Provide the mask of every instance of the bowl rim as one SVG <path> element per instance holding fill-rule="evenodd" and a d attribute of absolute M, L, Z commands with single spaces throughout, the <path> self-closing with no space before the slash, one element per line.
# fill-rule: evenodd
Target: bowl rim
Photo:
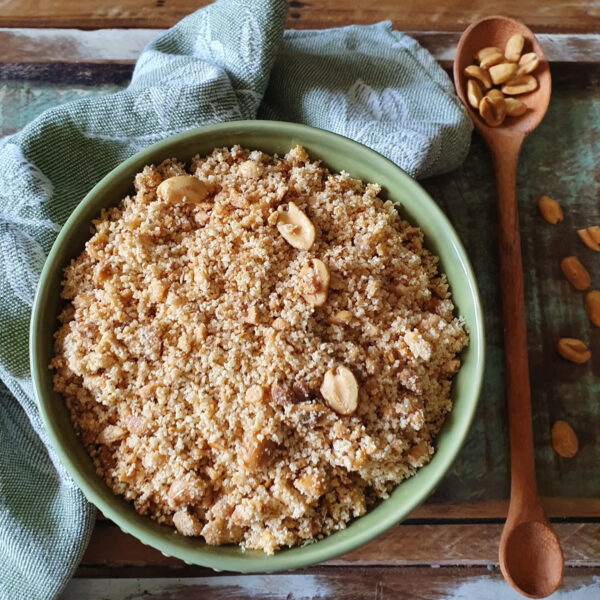
<path fill-rule="evenodd" d="M 323 129 L 281 121 L 242 120 L 219 123 L 192 129 L 170 136 L 137 152 L 108 173 L 85 195 L 66 221 L 55 240 L 46 260 L 38 283 L 31 316 L 29 342 L 31 375 L 35 395 L 45 429 L 51 444 L 69 474 L 90 502 L 97 507 L 124 532 L 132 535 L 145 544 L 157 549 L 166 556 L 174 556 L 189 564 L 196 564 L 219 570 L 235 571 L 245 573 L 267 573 L 303 567 L 324 561 L 345 553 L 373 539 L 402 520 L 429 496 L 439 483 L 461 450 L 475 415 L 482 385 L 485 359 L 485 338 L 482 306 L 474 272 L 462 243 L 450 221 L 424 188 L 397 165 L 371 148 L 344 136 Z M 271 556 L 261 552 L 257 558 L 249 553 L 238 556 L 220 555 L 213 547 L 204 545 L 192 551 L 144 526 L 140 526 L 104 502 L 102 495 L 96 491 L 62 445 L 60 431 L 54 425 L 51 418 L 51 400 L 45 397 L 42 382 L 42 371 L 48 368 L 34 350 L 42 334 L 41 324 L 45 301 L 50 292 L 49 277 L 56 261 L 61 261 L 61 253 L 71 234 L 78 224 L 85 207 L 101 195 L 104 186 L 114 178 L 127 173 L 147 156 L 162 151 L 168 156 L 169 147 L 208 134 L 238 130 L 241 136 L 258 127 L 267 135 L 271 132 L 279 135 L 284 131 L 291 138 L 319 140 L 336 140 L 351 150 L 368 155 L 395 171 L 395 176 L 400 176 L 411 189 L 411 195 L 417 195 L 430 212 L 429 216 L 447 231 L 448 242 L 460 262 L 473 304 L 474 320 L 469 327 L 470 351 L 474 351 L 473 384 L 461 397 L 461 401 L 468 405 L 466 415 L 453 425 L 454 446 L 441 455 L 435 453 L 437 470 L 429 482 L 423 483 L 416 494 L 397 511 L 390 511 L 366 531 L 356 531 L 354 535 L 329 545 L 320 546 L 329 536 L 301 548 L 309 548 L 310 552 L 295 554 L 285 548 Z M 370 514 L 370 510 L 354 521 Z"/>

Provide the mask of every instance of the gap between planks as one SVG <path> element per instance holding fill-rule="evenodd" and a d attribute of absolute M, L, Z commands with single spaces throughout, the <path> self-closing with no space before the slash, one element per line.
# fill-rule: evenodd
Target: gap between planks
<path fill-rule="evenodd" d="M 147 44 L 164 31 L 154 29 L 104 29 L 89 31 L 69 29 L 0 28 L 0 63 L 55 62 L 134 62 Z M 582 34 L 541 34 L 537 36 L 550 63 L 559 63 L 600 64 L 600 33 Z M 450 64 L 454 57 L 455 48 L 461 33 L 453 32 L 409 31 L 407 33 L 419 41 L 421 45 L 431 52 L 435 59 L 443 64 Z"/>

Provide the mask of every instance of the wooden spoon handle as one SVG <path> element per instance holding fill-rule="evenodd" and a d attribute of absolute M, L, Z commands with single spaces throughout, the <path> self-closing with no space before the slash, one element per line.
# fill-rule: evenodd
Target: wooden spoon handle
<path fill-rule="evenodd" d="M 524 512 L 537 512 L 539 505 L 535 476 L 534 454 L 526 330 L 522 260 L 516 197 L 516 168 L 522 138 L 509 138 L 490 145 L 496 176 L 497 187 L 499 259 L 503 325 L 504 331 L 505 376 L 510 442 L 511 472 L 511 510 L 522 516 Z"/>

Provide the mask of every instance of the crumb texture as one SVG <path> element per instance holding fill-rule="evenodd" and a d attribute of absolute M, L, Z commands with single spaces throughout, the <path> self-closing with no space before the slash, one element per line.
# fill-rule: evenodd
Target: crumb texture
<path fill-rule="evenodd" d="M 175 527 L 183 535 L 202 536 L 208 544 L 236 543 L 272 554 L 277 548 L 311 542 L 344 527 L 431 459 L 434 439 L 451 407 L 451 380 L 461 364 L 456 355 L 468 344 L 462 321 L 455 316 L 445 276 L 437 271 L 437 258 L 424 248 L 422 231 L 401 219 L 391 202 L 378 198 L 380 188 L 327 170 L 298 146 L 281 158 L 237 147 L 217 149 L 187 166 L 174 159 L 146 168 L 135 177 L 135 194 L 99 216 L 84 251 L 65 269 L 62 295 L 66 302 L 55 337 L 55 355 L 51 363 L 55 390 L 64 396 L 77 432 L 92 458 L 97 472 L 114 492 L 133 502 L 138 512 Z M 165 179 L 190 174 L 200 182 L 184 177 L 178 193 L 156 191 Z"/>

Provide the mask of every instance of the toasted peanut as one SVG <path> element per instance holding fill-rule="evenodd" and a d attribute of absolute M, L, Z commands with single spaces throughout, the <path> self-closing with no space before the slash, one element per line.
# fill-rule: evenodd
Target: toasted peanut
<path fill-rule="evenodd" d="M 520 59 L 518 65 L 519 65 L 515 76 L 525 75 L 530 74 L 536 70 L 539 65 L 539 58 L 536 53 L 532 52 L 523 55 Z"/>
<path fill-rule="evenodd" d="M 408 459 L 410 463 L 414 466 L 419 466 L 423 464 L 423 462 L 429 455 L 430 446 L 427 440 L 422 440 L 408 450 Z"/>
<path fill-rule="evenodd" d="M 247 160 L 239 165 L 239 171 L 242 176 L 246 178 L 255 179 L 259 177 L 262 169 L 255 161 L 251 160 Z"/>
<path fill-rule="evenodd" d="M 196 517 L 185 510 L 179 510 L 173 514 L 173 522 L 177 530 L 184 536 L 198 536 L 201 534 L 203 526 L 201 521 Z"/>
<path fill-rule="evenodd" d="M 493 101 L 496 102 L 500 102 L 504 100 L 505 100 L 505 98 L 501 91 L 498 89 L 494 88 L 490 90 L 485 94 L 485 95 Z"/>
<path fill-rule="evenodd" d="M 330 322 L 337 324 L 345 324 L 349 323 L 352 319 L 352 313 L 346 310 L 342 310 L 335 313 L 330 317 Z"/>
<path fill-rule="evenodd" d="M 584 229 L 576 230 L 580 238 L 587 247 L 597 252 L 600 251 L 600 227 L 596 226 L 592 226 Z"/>
<path fill-rule="evenodd" d="M 600 291 L 592 290 L 586 294 L 586 311 L 590 320 L 596 327 L 600 327 Z"/>
<path fill-rule="evenodd" d="M 479 104 L 483 95 L 482 90 L 480 85 L 477 81 L 473 79 L 469 79 L 467 82 L 467 96 L 469 104 L 474 108 L 477 109 L 479 108 Z"/>
<path fill-rule="evenodd" d="M 500 52 L 490 53 L 485 55 L 480 61 L 480 67 L 484 69 L 488 69 L 493 66 L 505 61 L 504 55 Z"/>
<path fill-rule="evenodd" d="M 500 101 L 486 95 L 482 99 L 479 106 L 479 111 L 481 116 L 489 127 L 496 127 L 502 124 L 506 115 L 504 100 Z"/>
<path fill-rule="evenodd" d="M 279 317 L 278 317 L 273 321 L 272 326 L 275 330 L 282 331 L 286 329 L 289 325 L 283 318 Z"/>
<path fill-rule="evenodd" d="M 358 401 L 358 384 L 352 372 L 346 366 L 338 366 L 326 372 L 320 390 L 321 394 L 329 406 L 337 413 L 343 415 L 348 415 L 352 413 L 356 410 Z"/>
<path fill-rule="evenodd" d="M 520 34 L 513 34 L 509 39 L 505 47 L 504 55 L 509 62 L 516 63 L 519 59 L 524 46 L 525 38 Z"/>
<path fill-rule="evenodd" d="M 546 221 L 551 224 L 557 224 L 558 222 L 563 220 L 563 212 L 559 203 L 550 197 L 544 195 L 539 198 L 538 204 L 541 214 Z"/>
<path fill-rule="evenodd" d="M 266 438 L 259 439 L 254 432 L 248 430 L 244 436 L 241 452 L 241 457 L 243 462 L 249 469 L 254 470 L 267 464 L 271 459 L 276 446 L 275 441 Z"/>
<path fill-rule="evenodd" d="M 591 353 L 585 343 L 581 340 L 574 338 L 560 338 L 557 344 L 558 353 L 565 359 L 578 364 L 582 364 L 588 361 L 591 357 Z"/>
<path fill-rule="evenodd" d="M 316 473 L 311 473 L 307 471 L 295 480 L 293 486 L 305 495 L 312 499 L 316 499 L 321 496 L 325 489 L 323 477 Z"/>
<path fill-rule="evenodd" d="M 591 226 L 587 228 L 588 234 L 590 235 L 594 242 L 599 243 L 600 243 L 600 226 Z"/>
<path fill-rule="evenodd" d="M 204 183 L 194 176 L 189 175 L 173 176 L 165 180 L 158 186 L 156 191 L 158 196 L 171 204 L 175 203 L 186 202 L 194 204 L 200 203 L 206 198 L 208 191 Z"/>
<path fill-rule="evenodd" d="M 517 95 L 527 93 L 536 90 L 538 86 L 538 82 L 536 78 L 530 75 L 521 75 L 506 82 L 501 89 L 504 94 L 509 95 Z"/>
<path fill-rule="evenodd" d="M 103 430 L 98 436 L 96 441 L 100 444 L 105 444 L 107 445 L 112 444 L 121 440 L 126 436 L 126 430 L 119 426 L 115 425 L 107 425 Z"/>
<path fill-rule="evenodd" d="M 478 61 L 479 62 L 483 59 L 490 54 L 496 53 L 500 53 L 502 52 L 500 48 L 492 46 L 488 47 L 486 47 L 481 49 L 474 55 L 474 59 Z"/>
<path fill-rule="evenodd" d="M 563 259 L 560 264 L 562 270 L 565 276 L 573 286 L 576 289 L 581 291 L 587 289 L 591 283 L 591 279 L 589 273 L 581 263 L 576 256 L 571 256 Z"/>
<path fill-rule="evenodd" d="M 551 431 L 552 445 L 553 448 L 556 453 L 563 457 L 569 458 L 574 457 L 578 450 L 578 440 L 575 433 L 569 424 L 562 420 L 558 420 L 554 424 Z"/>
<path fill-rule="evenodd" d="M 140 436 L 146 435 L 147 433 L 151 431 L 152 427 L 150 420 L 143 416 L 139 415 L 131 415 L 126 422 L 126 426 L 129 431 L 134 434 Z"/>
<path fill-rule="evenodd" d="M 203 487 L 197 478 L 191 477 L 193 478 L 184 478 L 174 480 L 167 493 L 168 503 L 171 508 L 175 508 L 192 503 L 198 496 L 204 492 Z"/>
<path fill-rule="evenodd" d="M 515 117 L 522 116 L 527 110 L 527 105 L 523 102 L 519 100 L 514 98 L 509 97 L 505 98 L 506 112 L 507 116 L 511 117 Z"/>
<path fill-rule="evenodd" d="M 294 403 L 294 398 L 289 390 L 280 385 L 276 382 L 273 382 L 271 386 L 271 397 L 276 404 L 282 406 Z"/>
<path fill-rule="evenodd" d="M 279 207 L 278 212 L 277 227 L 279 232 L 286 241 L 292 246 L 298 249 L 305 250 L 310 249 L 314 242 L 316 235 L 314 226 L 310 220 L 303 211 L 298 208 L 294 202 L 287 203 L 287 211 L 285 206 Z"/>
<path fill-rule="evenodd" d="M 464 69 L 464 73 L 466 77 L 475 79 L 479 81 L 486 90 L 492 87 L 492 83 L 488 71 L 481 68 L 481 67 L 474 65 L 469 65 Z"/>
<path fill-rule="evenodd" d="M 306 301 L 314 306 L 322 306 L 327 300 L 330 277 L 328 268 L 320 259 L 314 258 L 312 261 L 312 269 L 310 285 L 307 288 L 303 295 Z"/>
<path fill-rule="evenodd" d="M 265 395 L 265 391 L 262 385 L 254 385 L 246 390 L 245 397 L 245 401 L 250 404 L 256 404 L 263 401 Z"/>
<path fill-rule="evenodd" d="M 507 62 L 502 62 L 504 63 L 497 64 L 489 68 L 489 72 L 492 82 L 496 85 L 498 85 L 506 82 L 513 78 L 518 68 L 516 64 Z"/>

